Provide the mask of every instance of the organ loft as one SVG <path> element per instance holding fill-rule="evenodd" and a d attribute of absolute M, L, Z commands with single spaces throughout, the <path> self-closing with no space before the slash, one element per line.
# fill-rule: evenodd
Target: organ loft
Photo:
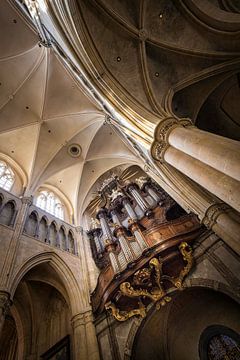
<path fill-rule="evenodd" d="M 0 5 L 0 316 L 0 360 L 240 360 L 240 125 L 240 4 L 238 0 L 61 0 L 1 0 Z"/>

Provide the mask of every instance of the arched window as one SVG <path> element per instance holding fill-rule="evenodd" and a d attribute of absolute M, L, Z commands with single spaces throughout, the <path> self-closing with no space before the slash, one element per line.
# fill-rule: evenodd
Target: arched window
<path fill-rule="evenodd" d="M 61 202 L 59 198 L 52 192 L 47 190 L 42 190 L 39 194 L 37 198 L 36 205 L 40 208 L 61 219 L 64 220 L 64 206 Z"/>
<path fill-rule="evenodd" d="M 0 187 L 8 191 L 10 191 L 14 182 L 15 178 L 14 172 L 13 171 L 4 161 L 0 161 Z"/>
<path fill-rule="evenodd" d="M 240 336 L 236 332 L 229 328 L 221 325 L 214 325 L 206 328 L 201 335 L 199 345 L 199 354 L 201 360 L 222 360 L 229 359 L 240 360 Z"/>

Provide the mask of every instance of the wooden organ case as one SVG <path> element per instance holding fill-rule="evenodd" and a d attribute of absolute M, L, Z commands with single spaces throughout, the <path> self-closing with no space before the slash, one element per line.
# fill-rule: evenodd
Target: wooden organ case
<path fill-rule="evenodd" d="M 141 177 L 132 182 L 123 183 L 117 176 L 113 176 L 105 181 L 99 192 L 101 205 L 95 212 L 95 218 L 91 218 L 91 227 L 88 232 L 93 258 L 100 271 L 96 288 L 91 295 L 91 301 L 94 313 L 96 317 L 106 309 L 119 321 L 124 321 L 135 315 L 145 317 L 150 303 L 154 303 L 158 309 L 171 300 L 170 294 L 174 290 L 183 288 L 183 281 L 193 266 L 193 258 L 191 244 L 204 230 L 195 215 L 186 213 L 159 185 L 149 178 Z"/>

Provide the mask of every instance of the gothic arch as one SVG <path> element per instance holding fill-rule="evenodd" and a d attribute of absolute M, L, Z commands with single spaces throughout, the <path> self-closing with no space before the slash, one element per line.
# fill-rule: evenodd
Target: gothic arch
<path fill-rule="evenodd" d="M 13 298 L 18 285 L 24 276 L 32 269 L 38 265 L 45 263 L 47 263 L 52 266 L 52 267 L 59 276 L 63 283 L 67 293 L 69 301 L 69 305 L 73 316 L 74 315 L 85 310 L 86 306 L 82 297 L 81 294 L 84 294 L 84 290 L 81 288 L 81 284 L 78 284 L 71 270 L 67 264 L 57 254 L 53 252 L 46 252 L 34 256 L 27 260 L 21 267 L 17 272 L 13 278 L 10 289 L 11 298 Z"/>

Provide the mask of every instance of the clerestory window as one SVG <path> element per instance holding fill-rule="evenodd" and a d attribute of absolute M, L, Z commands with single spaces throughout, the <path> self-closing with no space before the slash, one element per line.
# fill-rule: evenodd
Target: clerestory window
<path fill-rule="evenodd" d="M 53 192 L 46 190 L 42 190 L 37 197 L 36 205 L 40 208 L 61 219 L 64 220 L 64 206 L 60 200 Z"/>
<path fill-rule="evenodd" d="M 15 175 L 13 171 L 9 165 L 3 161 L 0 161 L 0 187 L 8 191 L 10 191 L 13 185 L 15 179 Z"/>

